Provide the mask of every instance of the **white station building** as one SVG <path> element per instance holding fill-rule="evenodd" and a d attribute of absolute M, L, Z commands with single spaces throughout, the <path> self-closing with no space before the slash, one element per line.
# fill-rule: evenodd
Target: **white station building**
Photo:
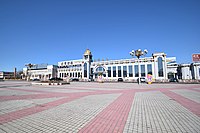
<path fill-rule="evenodd" d="M 124 81 L 128 81 L 135 82 L 139 77 L 147 79 L 148 75 L 151 75 L 153 81 L 164 82 L 169 81 L 169 79 L 190 80 L 200 80 L 200 63 L 184 64 L 176 64 L 176 57 L 167 57 L 165 53 L 153 53 L 151 57 L 144 57 L 139 59 L 135 58 L 126 59 L 112 60 L 94 61 L 91 51 L 88 48 L 83 55 L 82 59 L 74 60 L 70 60 L 58 62 L 58 65 L 46 65 L 42 67 L 41 65 L 36 65 L 31 68 L 27 68 L 29 67 L 23 69 L 24 73 L 24 77 L 30 77 L 30 79 L 34 79 L 47 80 L 56 77 L 64 79 L 77 79 L 80 81 L 99 81 L 97 80 L 106 81 L 117 81 L 120 79 Z"/>
<path fill-rule="evenodd" d="M 165 53 L 154 53 L 153 52 L 152 57 L 148 57 L 137 59 L 123 59 L 115 60 L 97 61 L 93 61 L 91 52 L 88 48 L 83 55 L 83 58 L 78 60 L 71 60 L 58 62 L 58 77 L 64 79 L 69 77 L 72 78 L 77 78 L 84 81 L 92 80 L 96 81 L 100 78 L 105 81 L 116 81 L 120 78 L 122 78 L 124 82 L 125 81 L 135 81 L 139 78 L 137 77 L 142 77 L 146 78 L 148 74 L 151 74 L 153 79 L 156 81 L 164 81 L 168 80 L 168 74 L 167 67 L 170 62 L 176 62 L 176 58 L 175 57 L 167 58 Z"/>

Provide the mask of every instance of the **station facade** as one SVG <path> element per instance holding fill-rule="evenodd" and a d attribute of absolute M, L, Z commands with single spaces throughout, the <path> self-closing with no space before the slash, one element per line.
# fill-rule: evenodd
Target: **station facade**
<path fill-rule="evenodd" d="M 31 80 L 35 79 L 44 80 L 48 80 L 56 77 L 64 79 L 76 79 L 80 81 L 116 81 L 120 80 L 127 81 L 136 82 L 139 77 L 147 80 L 150 74 L 152 82 L 166 82 L 172 79 L 177 79 L 181 81 L 188 81 L 193 80 L 200 81 L 200 63 L 180 64 L 176 63 L 176 57 L 167 57 L 165 53 L 162 52 L 158 53 L 153 53 L 151 57 L 134 58 L 114 60 L 107 60 L 97 61 L 93 60 L 93 56 L 91 51 L 88 49 L 83 53 L 82 59 L 61 61 L 56 65 L 35 65 L 31 68 L 27 67 L 23 69 L 23 79 L 27 79 L 28 76 Z"/>
<path fill-rule="evenodd" d="M 146 57 L 138 59 L 134 58 L 126 59 L 113 60 L 99 61 L 93 61 L 93 57 L 91 52 L 88 48 L 83 55 L 83 58 L 78 60 L 74 60 L 64 61 L 58 62 L 58 67 L 57 71 L 58 73 L 58 77 L 63 79 L 68 78 L 77 78 L 80 80 L 87 81 L 92 80 L 96 81 L 100 79 L 104 80 L 105 81 L 115 81 L 119 80 L 119 78 L 123 79 L 123 81 L 135 81 L 139 78 L 137 77 L 143 78 L 141 77 L 146 78 L 148 74 L 151 75 L 153 80 L 165 81 L 168 80 L 167 67 L 170 62 L 176 62 L 176 58 L 174 57 L 166 57 L 166 53 L 154 53 L 153 52 L 152 57 Z"/>

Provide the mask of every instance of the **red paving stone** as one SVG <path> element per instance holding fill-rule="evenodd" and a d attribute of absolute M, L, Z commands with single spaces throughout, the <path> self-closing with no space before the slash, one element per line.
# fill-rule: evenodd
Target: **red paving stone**
<path fill-rule="evenodd" d="M 52 93 L 37 94 L 34 94 L 20 95 L 2 96 L 0 96 L 0 102 L 5 101 L 14 100 L 18 100 L 33 99 L 41 99 L 48 98 L 59 97 L 63 97 L 75 95 L 80 94 L 89 93 L 91 92 L 84 92 L 68 93 L 53 92 L 55 93 L 50 92 Z"/>
<path fill-rule="evenodd" d="M 82 97 L 87 96 L 87 94 L 83 94 L 85 95 L 75 95 L 70 97 L 64 98 L 47 103 L 39 105 L 39 106 L 30 107 L 30 108 L 23 109 L 16 111 L 1 115 L 0 116 L 0 124 L 6 123 L 11 121 L 25 117 L 29 115 L 30 115 L 41 112 L 42 111 L 47 110 L 62 104 L 72 101 L 76 99 L 78 99 Z"/>
<path fill-rule="evenodd" d="M 91 88 L 91 87 L 80 89 L 68 88 L 66 89 L 76 90 L 82 90 L 93 91 L 91 92 L 87 92 L 67 93 L 51 92 L 51 93 L 43 91 L 12 88 L 7 88 L 5 89 L 20 91 L 33 92 L 42 93 L 40 94 L 33 94 L 13 96 L 0 96 L 0 101 L 16 100 L 33 99 L 55 98 L 56 97 L 64 97 L 64 98 L 47 103 L 32 107 L 12 112 L 6 114 L 0 115 L 0 124 L 2 124 L 28 116 L 34 114 L 47 110 L 68 102 L 87 96 L 94 95 L 109 94 L 120 93 L 121 95 L 114 101 L 110 104 L 94 118 L 90 121 L 79 131 L 80 133 L 97 132 L 104 133 L 102 132 L 109 133 L 122 133 L 126 123 L 134 98 L 135 93 L 137 92 L 156 91 L 160 91 L 167 96 L 173 99 L 180 104 L 198 116 L 200 116 L 200 104 L 193 101 L 175 93 L 169 90 L 182 89 L 186 89 L 194 91 L 200 92 L 200 90 L 196 90 L 197 86 L 190 86 L 189 88 L 186 86 L 179 86 L 176 88 L 164 88 L 160 89 L 160 88 L 156 89 L 150 88 L 152 89 L 133 89 L 119 90 L 121 89 L 115 90 L 96 90 L 94 91 L 87 88 Z M 66 88 L 57 88 L 60 89 L 64 89 Z M 104 88 L 102 87 L 97 87 L 100 88 Z"/>
<path fill-rule="evenodd" d="M 184 97 L 171 91 L 165 90 L 160 90 L 161 92 L 174 100 L 189 110 L 198 116 L 200 116 L 200 104 L 194 101 Z"/>
<path fill-rule="evenodd" d="M 41 94 L 24 95 L 22 96 L 2 96 L 0 97 L 0 101 L 15 100 L 35 99 L 53 98 L 54 97 L 66 97 L 67 95 L 67 98 L 60 99 L 55 101 L 44 104 L 41 104 L 41 105 L 28 108 L 12 112 L 6 114 L 0 115 L 0 124 L 6 123 L 11 121 L 14 120 L 22 118 L 26 116 L 34 114 L 45 110 L 50 109 L 57 106 L 71 101 L 76 100 L 82 97 L 84 97 L 90 95 L 108 94 L 110 94 L 114 91 L 99 91 L 95 92 L 89 92 L 71 93 L 59 93 Z"/>
<path fill-rule="evenodd" d="M 131 93 L 124 93 L 120 96 L 112 103 L 108 106 L 92 120 L 83 128 L 79 131 L 80 133 L 97 132 L 103 132 L 107 133 L 114 132 L 123 132 L 124 127 L 133 101 L 134 94 L 136 93 L 132 92 L 129 92 Z"/>
<path fill-rule="evenodd" d="M 190 89 L 193 91 L 200 92 L 200 90 L 194 89 Z"/>
<path fill-rule="evenodd" d="M 60 97 L 67 96 L 67 94 L 63 94 L 49 93 L 50 94 L 46 93 L 48 94 L 35 94 L 23 95 L 19 95 L 5 96 L 0 96 L 0 100 L 2 103 L 2 101 L 17 100 L 33 99 L 41 99 L 45 98 Z"/>
<path fill-rule="evenodd" d="M 51 92 L 43 91 L 35 90 L 23 89 L 19 88 L 21 89 L 15 88 L 2 88 L 5 90 L 14 90 L 26 92 L 30 92 L 43 93 L 49 93 Z"/>

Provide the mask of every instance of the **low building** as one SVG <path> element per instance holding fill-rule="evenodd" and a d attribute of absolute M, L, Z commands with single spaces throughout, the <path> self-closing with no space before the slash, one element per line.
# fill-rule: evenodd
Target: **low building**
<path fill-rule="evenodd" d="M 174 78 L 178 79 L 180 81 L 185 81 L 196 80 L 200 80 L 200 63 L 183 64 L 172 63 L 174 64 L 170 64 L 167 66 L 168 76 L 169 79 Z"/>
<path fill-rule="evenodd" d="M 56 65 L 40 64 L 34 64 L 36 65 L 28 66 L 25 68 L 23 68 L 23 79 L 31 80 L 38 79 L 44 81 L 51 79 L 49 78 L 53 78 L 57 77 L 57 67 Z"/>
<path fill-rule="evenodd" d="M 180 64 L 178 67 L 178 74 L 181 76 L 177 77 L 180 79 L 187 80 L 189 79 L 190 80 L 200 80 L 200 63 L 193 63 L 189 64 Z"/>
<path fill-rule="evenodd" d="M 14 79 L 15 77 L 15 73 L 13 72 L 7 72 L 1 71 L 0 74 L 0 79 Z"/>

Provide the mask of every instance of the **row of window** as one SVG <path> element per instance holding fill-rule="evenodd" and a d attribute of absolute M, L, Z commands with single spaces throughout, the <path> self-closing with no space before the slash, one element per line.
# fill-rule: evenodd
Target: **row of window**
<path fill-rule="evenodd" d="M 75 71 L 82 71 L 82 68 L 77 68 L 73 69 L 64 69 L 58 70 L 58 72 L 62 72 Z"/>
<path fill-rule="evenodd" d="M 117 66 L 117 70 L 116 71 L 116 66 L 114 66 L 113 65 L 112 70 L 111 72 L 111 67 L 108 67 L 108 77 L 127 77 L 127 76 L 131 77 L 135 76 L 133 77 L 139 77 L 139 72 L 138 65 L 134 65 L 134 73 L 133 72 L 133 66 L 131 65 L 127 66 L 129 67 L 125 66 L 121 66 Z M 145 65 L 140 65 L 140 67 L 141 77 L 145 77 L 146 75 L 145 69 Z M 147 74 L 151 74 L 152 76 L 152 64 L 148 64 L 147 67 Z M 123 67 L 123 71 L 122 68 L 122 67 Z M 117 74 L 118 72 L 118 76 Z"/>
<path fill-rule="evenodd" d="M 138 65 L 133 65 L 135 66 L 130 65 L 128 66 L 113 66 L 108 67 L 107 73 L 108 71 L 108 77 L 139 77 L 139 70 Z M 147 69 L 146 69 L 145 70 L 145 65 L 140 65 L 140 73 L 141 77 L 144 77 L 148 75 L 146 74 L 151 74 L 152 76 L 152 64 L 147 64 Z M 163 67 L 163 61 L 162 57 L 159 57 L 158 60 L 158 75 L 159 77 L 163 77 L 164 76 Z M 101 72 L 105 71 L 103 67 L 98 67 L 96 70 L 96 72 Z M 134 72 L 133 70 L 134 68 Z M 147 72 L 145 71 L 147 70 Z"/>
<path fill-rule="evenodd" d="M 109 66 L 107 71 L 108 73 L 108 77 L 139 77 L 139 70 L 138 65 L 133 65 L 135 66 L 130 65 L 128 66 L 112 66 L 112 70 L 110 65 L 110 68 Z M 152 76 L 152 64 L 147 64 L 147 69 L 146 69 L 145 70 L 145 65 L 140 65 L 140 71 L 141 77 L 146 77 L 147 75 L 145 74 L 151 74 Z M 163 62 L 161 57 L 159 57 L 158 60 L 158 75 L 159 77 L 163 77 L 164 73 L 163 75 Z M 66 73 L 60 73 L 60 77 L 68 77 L 66 76 L 75 77 L 80 77 L 80 72 L 76 72 L 74 73 L 70 73 L 70 75 L 66 75 Z M 84 63 L 84 77 L 86 78 L 88 76 L 87 73 L 87 67 L 88 67 L 86 63 Z M 98 67 L 96 70 L 96 72 L 103 72 L 106 70 L 102 67 Z M 91 70 L 92 75 L 93 74 L 93 70 Z M 134 72 L 133 70 L 134 68 Z M 147 70 L 147 72 L 145 71 Z"/>
<path fill-rule="evenodd" d="M 76 78 L 82 77 L 81 72 L 74 72 L 72 73 L 60 73 L 59 76 L 60 78 L 71 77 L 78 77 Z"/>

